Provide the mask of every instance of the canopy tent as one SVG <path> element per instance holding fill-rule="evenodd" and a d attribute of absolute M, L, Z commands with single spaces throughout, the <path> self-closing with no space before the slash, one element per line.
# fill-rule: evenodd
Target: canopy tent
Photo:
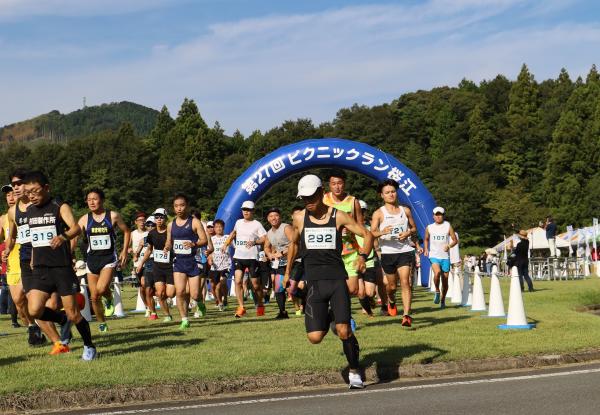
<path fill-rule="evenodd" d="M 539 227 L 527 229 L 528 238 L 530 243 L 530 250 L 549 249 L 548 242 L 546 238 L 546 234 L 544 229 Z M 513 248 L 519 240 L 517 233 L 512 235 L 493 247 L 496 252 L 503 252 L 507 244 L 511 241 L 513 241 Z M 556 238 L 556 244 L 557 248 L 565 248 L 569 246 L 568 240 L 560 238 Z"/>

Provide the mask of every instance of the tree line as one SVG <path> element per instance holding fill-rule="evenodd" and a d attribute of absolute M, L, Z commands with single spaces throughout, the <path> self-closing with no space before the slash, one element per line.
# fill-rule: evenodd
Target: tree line
<path fill-rule="evenodd" d="M 211 219 L 232 182 L 253 162 L 279 147 L 309 138 L 338 137 L 363 142 L 390 153 L 418 174 L 440 205 L 444 206 L 465 245 L 487 246 L 516 229 L 534 226 L 548 214 L 553 215 L 559 227 L 588 225 L 600 209 L 600 76 L 594 65 L 584 79 L 572 80 L 566 70 L 561 70 L 556 79 L 537 81 L 524 64 L 514 82 L 502 75 L 478 84 L 465 79 L 457 86 L 407 93 L 389 103 L 371 107 L 357 105 L 339 110 L 332 121 L 316 125 L 309 119 L 287 121 L 265 132 L 255 131 L 246 137 L 237 131 L 229 137 L 217 122 L 212 128 L 206 124 L 194 100 L 185 99 L 175 118 L 163 106 L 149 134 L 138 135 L 129 122 L 114 130 L 103 130 L 64 144 L 41 143 L 33 147 L 14 143 L 2 150 L 1 174 L 4 178 L 13 167 L 27 166 L 45 171 L 51 179 L 55 192 L 81 212 L 85 209 L 84 194 L 89 187 L 105 188 L 108 206 L 119 208 L 126 218 L 131 218 L 137 210 L 150 210 L 158 206 L 169 206 L 171 194 L 181 190 L 190 196 L 193 205 Z M 274 186 L 258 203 L 259 207 L 281 206 L 286 214 L 295 203 L 295 180 L 287 180 Z M 381 203 L 372 179 L 349 172 L 349 191 L 363 199 L 373 208 Z"/>

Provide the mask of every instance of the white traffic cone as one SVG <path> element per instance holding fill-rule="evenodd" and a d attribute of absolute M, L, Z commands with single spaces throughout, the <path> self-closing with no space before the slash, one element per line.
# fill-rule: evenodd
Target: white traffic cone
<path fill-rule="evenodd" d="M 462 301 L 461 306 L 466 307 L 470 307 L 472 303 L 472 294 L 470 280 L 470 272 L 466 270 L 463 272 L 462 295 Z"/>
<path fill-rule="evenodd" d="M 131 312 L 140 313 L 145 313 L 146 311 L 146 307 L 143 300 L 139 288 L 137 298 L 136 307 L 133 311 L 132 309 Z"/>
<path fill-rule="evenodd" d="M 114 316 L 121 318 L 126 316 L 123 307 L 121 292 L 121 286 L 117 276 L 115 276 L 114 281 L 113 297 L 114 311 Z"/>
<path fill-rule="evenodd" d="M 512 267 L 511 272 L 511 281 L 508 312 L 506 324 L 498 325 L 498 328 L 503 329 L 531 329 L 535 327 L 535 324 L 527 323 L 527 322 L 519 279 L 517 267 Z"/>
<path fill-rule="evenodd" d="M 590 275 L 590 264 L 588 259 L 586 256 L 584 264 L 584 277 L 589 277 Z"/>
<path fill-rule="evenodd" d="M 434 281 L 434 275 L 432 267 L 430 267 L 429 276 L 429 284 L 430 292 L 435 293 L 436 291 L 436 289 Z"/>
<path fill-rule="evenodd" d="M 489 297 L 489 306 L 488 317 L 506 317 L 500 283 L 498 276 L 498 268 L 494 265 L 492 269 L 491 280 L 490 292 Z"/>
<path fill-rule="evenodd" d="M 83 309 L 81 311 L 82 316 L 89 322 L 93 319 L 92 318 L 90 306 L 90 300 L 87 291 L 87 286 L 86 282 L 84 278 L 81 278 L 80 285 L 80 291 L 83 296 L 84 296 L 85 301 L 85 305 Z"/>
<path fill-rule="evenodd" d="M 472 296 L 473 296 L 472 300 L 472 304 L 471 311 L 486 311 L 486 306 L 484 292 L 482 282 L 480 275 L 479 267 L 476 267 L 474 276 L 473 291 Z"/>
<path fill-rule="evenodd" d="M 450 301 L 454 304 L 461 304 L 462 302 L 462 289 L 460 276 L 460 272 L 458 269 L 454 268 L 450 270 L 454 275 L 453 284 L 454 285 L 449 288 L 452 290 L 452 301 Z"/>
<path fill-rule="evenodd" d="M 448 274 L 448 288 L 446 296 L 446 300 L 450 300 L 452 299 L 454 295 L 453 291 L 454 285 L 454 273 L 452 269 L 453 268 L 451 268 Z"/>

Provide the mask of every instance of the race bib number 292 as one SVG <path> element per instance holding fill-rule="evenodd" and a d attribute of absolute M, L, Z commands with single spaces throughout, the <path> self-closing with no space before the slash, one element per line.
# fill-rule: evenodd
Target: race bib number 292
<path fill-rule="evenodd" d="M 308 249 L 336 249 L 336 242 L 335 238 L 336 232 L 336 227 L 324 227 L 320 228 L 304 228 L 305 238 L 305 244 Z"/>

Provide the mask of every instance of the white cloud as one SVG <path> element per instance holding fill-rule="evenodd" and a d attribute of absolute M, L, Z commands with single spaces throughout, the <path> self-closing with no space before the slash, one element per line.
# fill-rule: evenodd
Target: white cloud
<path fill-rule="evenodd" d="M 494 17 L 518 7 L 520 11 L 527 5 L 522 1 L 497 1 L 491 2 L 438 0 L 416 6 L 379 5 L 352 7 L 309 14 L 277 15 L 211 25 L 206 35 L 178 45 L 160 44 L 149 50 L 146 58 L 119 64 L 110 63 L 83 71 L 76 67 L 59 74 L 28 79 L 20 76 L 1 89 L 8 99 L 0 104 L 0 124 L 25 118 L 56 108 L 64 112 L 78 108 L 84 95 L 90 104 L 123 100 L 130 100 L 157 108 L 166 103 L 174 116 L 184 96 L 195 98 L 208 122 L 218 120 L 229 133 L 239 127 L 243 132 L 274 127 L 286 119 L 309 117 L 318 122 L 332 119 L 339 108 L 356 102 L 371 105 L 391 100 L 408 91 L 448 84 L 455 85 L 465 76 L 476 81 L 492 78 L 499 72 L 515 78 L 522 63 L 526 62 L 538 79 L 556 76 L 563 65 L 569 70 L 573 78 L 586 72 L 593 62 L 600 63 L 600 26 L 569 23 L 500 29 Z"/>
<path fill-rule="evenodd" d="M 0 0 L 0 19 L 4 20 L 34 16 L 101 16 L 122 14 L 134 12 L 163 6 L 167 4 L 167 0 Z"/>

